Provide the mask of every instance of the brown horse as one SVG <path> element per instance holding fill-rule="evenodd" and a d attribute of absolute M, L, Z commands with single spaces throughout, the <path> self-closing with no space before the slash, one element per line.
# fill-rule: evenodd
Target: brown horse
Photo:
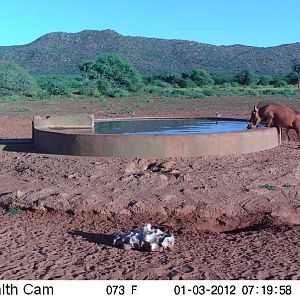
<path fill-rule="evenodd" d="M 289 133 L 289 129 L 294 129 L 297 134 L 300 140 L 300 113 L 288 107 L 280 105 L 274 104 L 269 104 L 259 108 L 255 106 L 251 114 L 250 121 L 249 119 L 247 129 L 251 129 L 257 126 L 261 121 L 265 121 L 267 123 L 267 127 L 279 127 L 286 128 L 287 132 L 288 140 L 290 140 Z"/>

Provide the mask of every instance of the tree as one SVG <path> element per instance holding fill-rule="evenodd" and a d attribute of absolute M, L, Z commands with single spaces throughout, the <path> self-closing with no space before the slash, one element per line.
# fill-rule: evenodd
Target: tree
<path fill-rule="evenodd" d="M 245 69 L 247 70 L 243 70 L 237 73 L 235 80 L 240 84 L 244 85 L 248 85 L 255 84 L 257 80 L 255 73 L 251 70 Z"/>
<path fill-rule="evenodd" d="M 265 86 L 269 85 L 272 80 L 272 77 L 268 75 L 261 75 L 259 78 L 258 83 L 256 84 L 260 85 Z"/>
<path fill-rule="evenodd" d="M 23 93 L 31 91 L 32 89 L 36 87 L 36 83 L 34 79 L 22 68 L 18 65 L 14 63 L 10 62 L 0 62 L 0 95 L 10 95 L 16 93 Z"/>
<path fill-rule="evenodd" d="M 300 90 L 300 58 L 295 58 L 293 59 L 292 60 L 292 69 L 296 74 L 297 72 L 298 83 L 298 87 Z"/>
<path fill-rule="evenodd" d="M 197 84 L 193 81 L 189 79 L 181 79 L 179 83 L 178 84 L 180 88 L 196 88 L 197 86 Z"/>
<path fill-rule="evenodd" d="M 194 69 L 190 71 L 190 72 L 182 74 L 182 78 L 187 79 L 189 79 L 193 81 L 198 85 L 196 86 L 202 86 L 215 84 L 211 76 L 207 71 L 200 69 Z"/>
<path fill-rule="evenodd" d="M 82 65 L 80 69 L 86 73 L 86 78 L 92 81 L 95 81 L 98 87 L 98 89 L 102 94 L 110 96 L 115 96 L 121 94 L 125 94 L 121 91 L 129 91 L 133 92 L 139 90 L 142 86 L 142 78 L 138 72 L 125 58 L 120 56 L 116 54 L 104 54 L 95 61 L 90 61 Z"/>
<path fill-rule="evenodd" d="M 212 74 L 212 79 L 213 79 L 215 84 L 217 85 L 221 85 L 225 83 L 230 83 L 234 82 L 234 75 L 230 74 L 214 73 L 216 74 Z"/>
<path fill-rule="evenodd" d="M 165 74 L 161 76 L 161 78 L 163 81 L 168 83 L 172 85 L 179 85 L 177 84 L 181 81 L 181 77 L 177 74 L 168 73 L 170 74 Z"/>
<path fill-rule="evenodd" d="M 296 73 L 294 72 L 290 72 L 286 77 L 288 85 L 289 84 L 294 85 L 298 83 L 298 77 Z"/>
<path fill-rule="evenodd" d="M 52 77 L 45 76 L 47 77 L 42 77 L 37 79 L 38 84 L 43 90 L 47 92 L 48 95 L 61 96 L 70 96 L 71 94 L 70 80 L 66 77 L 60 76 L 50 76 Z"/>

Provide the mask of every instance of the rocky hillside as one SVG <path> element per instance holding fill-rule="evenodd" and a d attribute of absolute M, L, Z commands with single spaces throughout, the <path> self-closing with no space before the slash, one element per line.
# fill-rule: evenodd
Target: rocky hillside
<path fill-rule="evenodd" d="M 69 33 L 59 32 L 46 34 L 29 44 L 18 46 L 0 46 L 0 61 L 13 61 L 19 64 L 32 73 L 78 73 L 80 63 L 95 59 L 104 52 L 114 52 L 126 57 L 131 61 L 142 74 L 153 74 L 165 72 L 180 72 L 197 67 L 203 68 L 210 72 L 216 72 L 229 73 L 244 69 L 249 68 L 261 73 L 268 73 L 289 72 L 291 68 L 290 60 L 294 57 L 300 57 L 300 43 L 289 44 L 264 48 L 239 45 L 225 46 L 218 46 L 190 41 L 124 36 L 112 30 L 95 31 L 90 29 L 77 33 Z"/>

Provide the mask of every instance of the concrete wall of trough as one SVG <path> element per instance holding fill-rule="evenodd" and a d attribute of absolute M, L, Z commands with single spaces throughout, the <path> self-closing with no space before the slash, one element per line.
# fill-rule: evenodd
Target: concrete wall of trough
<path fill-rule="evenodd" d="M 53 153 L 71 155 L 134 157 L 155 157 L 159 158 L 168 157 L 184 157 L 207 156 L 238 154 L 245 154 L 270 149 L 277 146 L 281 143 L 281 136 L 280 131 L 275 128 L 261 128 L 253 130 L 234 132 L 202 134 L 182 135 L 133 135 L 105 134 L 101 135 L 97 134 L 89 134 L 67 133 L 57 130 L 62 127 L 75 128 L 84 128 L 83 124 L 89 125 L 93 124 L 93 116 L 76 116 L 65 116 L 45 119 L 35 118 L 34 123 L 34 146 L 40 151 L 47 153 Z M 60 118 L 68 119 L 62 121 Z"/>
<path fill-rule="evenodd" d="M 90 128 L 93 126 L 94 122 L 94 115 L 68 115 L 64 116 L 34 116 L 33 123 L 33 127 L 36 128 L 46 128 L 44 127 L 53 128 Z"/>

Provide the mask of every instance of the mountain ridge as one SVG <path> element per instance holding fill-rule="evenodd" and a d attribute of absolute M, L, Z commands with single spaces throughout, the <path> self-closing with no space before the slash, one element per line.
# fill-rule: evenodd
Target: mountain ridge
<path fill-rule="evenodd" d="M 215 45 L 186 40 L 153 38 L 134 36 L 124 36 L 113 30 L 107 29 L 105 30 L 84 30 L 76 33 L 56 32 L 48 33 L 27 44 L 12 46 L 0 46 L 0 61 L 13 61 L 19 64 L 31 73 L 50 74 L 79 73 L 79 65 L 87 61 L 96 59 L 103 53 L 116 53 L 125 57 L 144 75 L 156 74 L 169 72 L 180 73 L 195 68 L 202 68 L 210 72 L 221 73 L 233 73 L 248 68 L 260 73 L 286 73 L 291 71 L 291 58 L 300 56 L 300 42 L 269 47 L 260 47 L 236 44 L 232 45 Z"/>

